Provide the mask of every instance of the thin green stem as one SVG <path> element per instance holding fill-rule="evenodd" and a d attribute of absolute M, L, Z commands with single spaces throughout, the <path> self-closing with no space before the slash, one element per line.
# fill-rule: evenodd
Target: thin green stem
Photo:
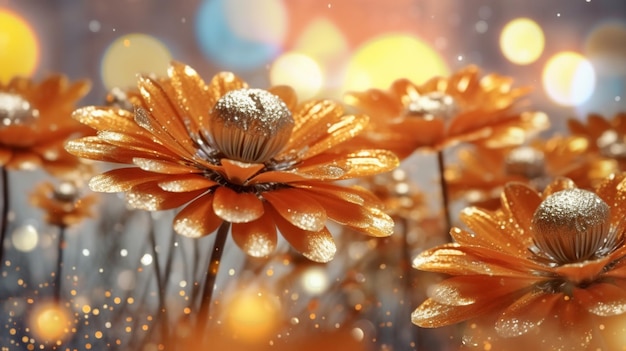
<path fill-rule="evenodd" d="M 446 179 L 445 178 L 445 163 L 443 150 L 439 150 L 437 153 L 437 157 L 439 173 L 440 188 L 441 192 L 442 199 L 442 203 L 445 219 L 446 228 L 446 232 L 448 232 L 452 226 L 452 224 L 449 206 L 449 197 Z"/>
<path fill-rule="evenodd" d="M 210 316 L 212 300 L 216 280 L 221 260 L 230 226 L 229 222 L 224 221 L 217 231 L 212 251 L 209 262 L 209 266 L 207 272 L 207 276 L 203 291 L 201 303 L 198 316 L 198 326 L 205 329 L 207 328 L 211 316 Z"/>

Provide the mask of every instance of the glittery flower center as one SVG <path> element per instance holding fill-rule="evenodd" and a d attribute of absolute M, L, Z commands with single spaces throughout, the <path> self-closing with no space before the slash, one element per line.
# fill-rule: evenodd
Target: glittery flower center
<path fill-rule="evenodd" d="M 506 156 L 504 165 L 506 174 L 522 176 L 527 179 L 535 179 L 545 175 L 545 158 L 543 152 L 528 146 L 521 146 L 510 151 Z"/>
<path fill-rule="evenodd" d="M 412 99 L 407 106 L 406 111 L 406 116 L 419 117 L 428 120 L 432 120 L 436 118 L 441 118 L 445 121 L 450 120 L 457 112 L 457 105 L 453 97 L 449 95 L 436 91 L 437 92 L 432 92 L 412 98 Z"/>
<path fill-rule="evenodd" d="M 614 242 L 611 237 L 613 235 L 610 224 L 610 208 L 602 199 L 592 192 L 580 189 L 567 189 L 555 193 L 546 198 L 535 211 L 532 221 L 532 232 L 537 250 L 537 254 L 545 256 L 559 265 L 584 261 L 601 257 L 611 250 Z"/>
<path fill-rule="evenodd" d="M 618 133 L 614 130 L 607 130 L 597 139 L 596 143 L 602 155 L 609 158 L 626 159 L 626 141 L 622 138 L 619 137 Z"/>
<path fill-rule="evenodd" d="M 269 160 L 282 150 L 290 138 L 294 124 L 294 120 L 290 111 L 286 105 L 279 97 L 261 89 L 241 89 L 229 92 L 220 98 L 212 110 L 212 119 L 209 127 L 215 147 L 228 158 L 234 160 L 253 163 L 262 163 Z"/>
<path fill-rule="evenodd" d="M 14 125 L 22 125 L 34 123 L 39 116 L 39 111 L 33 108 L 29 102 L 21 96 L 16 94 L 0 92 L 0 127 L 8 127 Z"/>

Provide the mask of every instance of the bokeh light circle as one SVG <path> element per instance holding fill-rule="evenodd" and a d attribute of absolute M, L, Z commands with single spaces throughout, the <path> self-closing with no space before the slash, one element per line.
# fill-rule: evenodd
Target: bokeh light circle
<path fill-rule="evenodd" d="M 296 92 L 300 100 L 312 98 L 319 92 L 323 83 L 323 77 L 321 69 L 317 62 L 307 55 L 295 52 L 288 52 L 278 57 L 273 63 L 270 69 L 269 75 L 270 81 L 272 85 L 290 85 Z"/>
<path fill-rule="evenodd" d="M 596 75 L 592 64 L 580 54 L 567 51 L 556 54 L 549 59 L 543 69 L 542 77 L 543 87 L 550 98 L 557 103 L 566 106 L 575 106 L 584 103 L 594 92 L 596 80 Z"/>
<path fill-rule="evenodd" d="M 14 76 L 31 76 L 39 63 L 40 53 L 39 43 L 35 33 L 27 21 L 15 13 L 0 9 L 0 83 L 7 82 Z"/>
<path fill-rule="evenodd" d="M 199 46 L 205 56 L 224 69 L 240 71 L 255 69 L 269 63 L 280 51 L 287 32 L 287 12 L 281 0 L 258 0 L 254 1 L 238 0 L 204 0 L 197 11 L 195 30 Z"/>
<path fill-rule="evenodd" d="M 25 252 L 29 252 L 36 248 L 39 241 L 39 234 L 37 230 L 34 226 L 30 225 L 25 225 L 16 228 L 12 233 L 11 238 L 13 245 L 18 251 Z"/>
<path fill-rule="evenodd" d="M 370 88 L 387 89 L 392 82 L 400 78 L 407 78 L 418 85 L 435 76 L 449 75 L 449 70 L 445 62 L 433 48 L 421 40 L 413 36 L 405 34 L 387 34 L 368 41 L 355 52 L 348 64 L 345 77 L 344 90 L 349 91 L 362 90 Z"/>
<path fill-rule="evenodd" d="M 31 329 L 35 337 L 42 343 L 47 342 L 56 343 L 66 338 L 69 334 L 73 321 L 71 313 L 64 307 L 53 302 L 48 302 L 35 307 L 30 317 L 30 323 Z"/>
<path fill-rule="evenodd" d="M 531 19 L 525 18 L 517 18 L 507 23 L 501 32 L 499 41 L 501 50 L 504 56 L 510 61 L 516 64 L 523 65 L 529 64 L 537 60 L 541 55 L 544 49 L 545 40 L 543 31 L 539 25 Z"/>
<path fill-rule="evenodd" d="M 137 78 L 137 74 L 152 74 L 157 76 L 161 76 L 165 75 L 172 58 L 171 54 L 167 46 L 158 39 L 152 36 L 140 33 L 134 33 L 121 36 L 112 42 L 107 49 L 102 59 L 101 68 L 101 77 L 106 88 L 109 90 L 116 87 L 121 88 L 128 88 L 136 86 Z"/>
<path fill-rule="evenodd" d="M 246 291 L 242 291 L 233 296 L 227 305 L 228 311 L 225 316 L 226 320 L 226 325 L 233 334 L 240 340 L 251 343 L 255 343 L 269 336 L 275 330 L 278 325 L 280 309 L 278 302 L 269 295 L 263 292 L 256 292 L 250 290 Z"/>

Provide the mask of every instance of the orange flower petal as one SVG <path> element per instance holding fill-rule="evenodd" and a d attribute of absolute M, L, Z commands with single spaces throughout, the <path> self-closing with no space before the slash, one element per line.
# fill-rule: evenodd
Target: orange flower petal
<path fill-rule="evenodd" d="M 89 186 L 92 191 L 101 192 L 124 192 L 129 190 L 133 187 L 142 183 L 155 181 L 168 178 L 166 176 L 145 171 L 135 167 L 131 167 L 129 168 L 120 168 L 109 171 L 91 178 Z"/>
<path fill-rule="evenodd" d="M 85 137 L 75 140 L 68 141 L 65 146 L 65 150 L 71 154 L 78 157 L 106 162 L 132 164 L 132 159 L 139 155 L 136 151 L 123 148 L 112 145 L 95 136 Z"/>
<path fill-rule="evenodd" d="M 264 164 L 252 163 L 241 162 L 233 160 L 225 159 L 221 159 L 221 162 L 225 175 L 229 182 L 240 185 L 244 185 L 251 178 L 261 170 L 265 167 Z"/>
<path fill-rule="evenodd" d="M 286 152 L 291 150 L 300 151 L 312 145 L 322 137 L 328 134 L 327 127 L 332 124 L 336 123 L 340 119 L 343 114 L 343 108 L 335 102 L 328 100 L 317 101 L 313 100 L 305 103 L 296 110 L 293 114 L 295 124 L 289 141 L 283 152 Z"/>
<path fill-rule="evenodd" d="M 331 149 L 341 143 L 352 138 L 362 131 L 368 123 L 369 119 L 366 115 L 344 115 L 325 124 L 317 124 L 318 131 L 316 131 L 317 136 L 316 140 L 311 140 L 305 152 L 301 157 L 306 159 Z"/>
<path fill-rule="evenodd" d="M 176 215 L 173 221 L 173 227 L 176 232 L 181 235 L 192 238 L 197 238 L 208 235 L 214 232 L 223 221 L 213 211 L 213 193 L 207 193 L 207 194 L 198 198 L 189 204 Z"/>
<path fill-rule="evenodd" d="M 520 183 L 510 183 L 506 185 L 502 194 L 502 199 L 503 209 L 507 211 L 507 214 L 515 219 L 519 226 L 520 230 L 520 235 L 524 235 L 528 237 L 530 235 L 529 230 L 532 226 L 531 222 L 535 211 L 542 201 L 538 193 L 527 185 Z"/>
<path fill-rule="evenodd" d="M 424 328 L 436 328 L 464 321 L 482 314 L 489 310 L 489 306 L 481 304 L 472 304 L 464 306 L 453 306 L 440 303 L 432 299 L 428 299 L 412 312 L 411 317 L 412 323 Z"/>
<path fill-rule="evenodd" d="M 378 209 L 370 207 L 355 204 L 333 196 L 318 194 L 314 189 L 311 191 L 307 191 L 308 195 L 312 197 L 323 206 L 329 218 L 343 225 L 376 237 L 384 237 L 393 234 L 394 228 L 394 223 L 392 218 Z"/>
<path fill-rule="evenodd" d="M 287 106 L 290 111 L 293 111 L 297 104 L 297 95 L 295 91 L 292 87 L 284 85 L 274 86 L 269 88 L 268 91 L 273 94 L 278 96 Z"/>
<path fill-rule="evenodd" d="M 277 241 L 277 235 L 276 228 L 271 215 L 265 215 L 258 219 L 245 223 L 234 223 L 232 226 L 232 237 L 236 244 L 247 254 L 253 257 L 267 257 L 274 251 Z"/>
<path fill-rule="evenodd" d="M 92 106 L 89 106 L 80 108 L 73 112 L 72 117 L 81 123 L 100 131 L 105 131 L 131 134 L 132 135 L 140 135 L 146 137 L 150 136 L 147 132 L 136 124 L 134 120 L 134 113 L 132 112 L 121 109 Z"/>
<path fill-rule="evenodd" d="M 262 216 L 264 212 L 263 203 L 254 193 L 239 193 L 227 187 L 216 187 L 213 203 L 213 209 L 216 215 L 226 221 L 233 223 L 244 223 L 256 220 Z"/>
<path fill-rule="evenodd" d="M 597 195 L 605 201 L 611 207 L 611 223 L 620 223 L 626 216 L 626 174 L 620 174 L 618 175 L 612 175 L 603 180 L 596 189 Z"/>
<path fill-rule="evenodd" d="M 223 96 L 230 91 L 247 88 L 248 86 L 244 81 L 234 74 L 229 72 L 221 72 L 213 77 L 208 86 L 208 92 L 211 98 L 207 101 L 207 105 L 210 108 Z"/>
<path fill-rule="evenodd" d="M 275 214 L 273 218 L 282 235 L 296 251 L 300 252 L 307 258 L 315 262 L 325 263 L 332 260 L 336 252 L 336 246 L 332 237 L 328 229 L 324 227 L 321 231 L 312 231 L 302 230 L 286 220 L 280 215 Z M 270 211 L 275 212 L 271 208 Z"/>
<path fill-rule="evenodd" d="M 480 275 L 471 275 L 469 276 L 458 276 L 449 278 L 435 285 L 431 291 L 430 298 L 440 303 L 453 306 L 464 306 L 479 303 L 483 304 L 493 302 L 497 299 L 507 300 L 506 296 L 517 292 L 533 285 L 537 280 L 532 278 L 526 279 L 521 278 L 509 279 L 504 279 L 500 277 L 495 277 Z"/>
<path fill-rule="evenodd" d="M 519 255 L 523 256 L 527 254 L 530 240 L 521 238 L 519 234 L 520 230 L 507 230 L 508 228 L 501 229 L 503 223 L 488 211 L 473 207 L 463 209 L 460 215 L 461 221 L 467 225 L 472 232 L 459 229 L 454 229 L 450 232 L 455 241 L 462 245 L 478 246 L 514 255 Z"/>
<path fill-rule="evenodd" d="M 562 190 L 576 188 L 576 185 L 571 179 L 559 177 L 554 180 L 546 187 L 542 193 L 542 198 L 544 199 L 553 194 Z"/>
<path fill-rule="evenodd" d="M 626 281 L 618 280 L 616 284 L 601 282 L 593 284 L 584 289 L 574 289 L 574 300 L 578 300 L 579 303 L 591 313 L 604 317 L 618 315 L 626 313 Z"/>
<path fill-rule="evenodd" d="M 178 106 L 181 111 L 184 111 L 192 130 L 197 132 L 202 126 L 208 125 L 209 111 L 218 100 L 213 100 L 214 96 L 211 95 L 205 83 L 195 70 L 189 66 L 178 62 L 173 62 L 168 70 L 168 74 L 175 93 Z"/>
<path fill-rule="evenodd" d="M 327 218 L 325 208 L 312 198 L 304 191 L 293 188 L 286 188 L 273 191 L 267 191 L 262 194 L 263 198 L 268 201 L 279 214 L 293 225 L 305 231 L 318 232 L 324 229 Z"/>
<path fill-rule="evenodd" d="M 540 290 L 535 290 L 527 293 L 517 300 L 504 311 L 496 323 L 495 329 L 500 336 L 507 337 L 514 337 L 522 335 L 539 326 L 546 318 L 554 313 L 553 309 L 556 303 L 563 298 L 563 294 L 550 294 Z"/>
<path fill-rule="evenodd" d="M 155 173 L 175 175 L 176 174 L 182 174 L 199 173 L 200 171 L 197 167 L 189 166 L 176 162 L 172 162 L 163 160 L 148 158 L 135 157 L 133 160 L 133 164 L 146 171 Z"/>
<path fill-rule="evenodd" d="M 166 191 L 173 192 L 187 192 L 196 190 L 207 189 L 214 186 L 219 184 L 201 175 L 195 174 L 191 174 L 189 175 L 182 175 L 170 180 L 170 179 L 163 181 L 159 182 L 158 184 L 160 188 Z"/>
<path fill-rule="evenodd" d="M 133 208 L 154 211 L 171 209 L 176 208 L 185 204 L 202 194 L 206 190 L 205 189 L 182 193 L 169 192 L 160 188 L 157 181 L 152 181 L 133 186 L 126 194 L 127 204 Z"/>

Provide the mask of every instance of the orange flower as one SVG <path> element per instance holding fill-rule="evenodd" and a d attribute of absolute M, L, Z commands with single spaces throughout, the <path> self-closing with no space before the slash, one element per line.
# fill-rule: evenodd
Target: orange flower
<path fill-rule="evenodd" d="M 568 120 L 568 126 L 572 134 L 584 137 L 589 141 L 590 150 L 598 153 L 602 156 L 611 159 L 617 160 L 622 171 L 626 170 L 626 113 L 618 113 L 610 120 L 600 115 L 594 114 L 589 115 L 587 121 L 587 125 L 575 119 Z"/>
<path fill-rule="evenodd" d="M 505 184 L 514 181 L 526 183 L 538 190 L 542 190 L 549 182 L 558 177 L 565 177 L 573 180 L 578 187 L 586 189 L 592 188 L 598 181 L 617 171 L 617 163 L 611 160 L 599 159 L 588 152 L 588 143 L 586 139 L 581 137 L 569 137 L 555 136 L 547 140 L 536 139 L 527 146 L 499 148 L 488 148 L 477 145 L 467 149 L 462 149 L 458 155 L 458 163 L 446 168 L 446 177 L 448 189 L 452 198 L 463 198 L 471 204 L 492 209 L 499 207 L 499 196 Z"/>
<path fill-rule="evenodd" d="M 32 205 L 40 208 L 45 211 L 45 218 L 48 223 L 61 227 L 68 227 L 78 223 L 87 217 L 91 217 L 92 215 L 90 208 L 96 201 L 96 196 L 93 194 L 81 198 L 79 190 L 74 182 L 64 181 L 56 186 L 48 182 L 40 183 L 34 190 L 30 197 L 30 201 Z"/>
<path fill-rule="evenodd" d="M 421 327 L 438 327 L 472 319 L 481 320 L 495 318 L 495 330 L 500 337 L 515 337 L 537 329 L 552 337 L 552 331 L 577 345 L 577 349 L 587 349 L 581 346 L 590 345 L 597 318 L 624 314 L 626 310 L 626 220 L 626 174 L 606 178 L 594 191 L 576 188 L 572 180 L 561 178 L 549 184 L 541 195 L 529 187 L 519 183 L 509 183 L 502 194 L 502 209 L 494 212 L 470 207 L 462 212 L 461 218 L 470 231 L 456 228 L 450 232 L 456 242 L 440 246 L 422 253 L 412 262 L 417 269 L 448 274 L 452 276 L 434 286 L 428 299 L 412 313 L 412 321 Z"/>
<path fill-rule="evenodd" d="M 484 144 L 491 147 L 520 144 L 524 139 L 525 131 L 545 129 L 549 124 L 545 114 L 528 112 L 519 114 L 513 111 L 519 98 L 528 93 L 528 88 L 512 88 L 512 79 L 494 74 L 480 78 L 478 67 L 470 66 L 447 78 L 436 77 L 421 85 L 416 85 L 405 79 L 395 81 L 388 91 L 373 89 L 363 92 L 348 93 L 345 100 L 371 117 L 370 128 L 352 141 L 364 145 L 375 145 L 394 151 L 402 160 L 418 148 L 425 148 L 438 150 L 462 141 L 471 141 Z"/>
<path fill-rule="evenodd" d="M 66 77 L 61 75 L 54 75 L 37 84 L 26 78 L 14 78 L 6 85 L 0 84 L 0 166 L 10 169 L 32 169 L 38 167 L 42 167 L 52 174 L 57 175 L 72 171 L 78 165 L 79 160 L 65 151 L 63 147 L 65 142 L 71 135 L 83 133 L 89 129 L 78 123 L 70 117 L 76 102 L 88 92 L 90 85 L 85 81 L 79 81 L 70 85 Z"/>
<path fill-rule="evenodd" d="M 98 130 L 98 135 L 68 142 L 67 150 L 83 158 L 133 165 L 128 168 L 116 169 L 95 177 L 89 183 L 94 191 L 126 192 L 129 205 L 135 208 L 150 210 L 164 210 L 186 205 L 175 217 L 173 225 L 175 232 L 190 237 L 200 237 L 212 233 L 224 221 L 232 223 L 232 235 L 235 242 L 249 255 L 263 257 L 272 253 L 277 241 L 277 228 L 292 246 L 311 260 L 325 262 L 331 260 L 336 250 L 335 243 L 325 223 L 328 219 L 374 236 L 387 236 L 393 232 L 393 220 L 381 211 L 381 204 L 372 194 L 360 188 L 337 185 L 333 181 L 371 175 L 391 170 L 398 165 L 398 159 L 391 152 L 380 150 L 346 149 L 337 152 L 333 147 L 357 134 L 365 127 L 368 119 L 363 115 L 344 115 L 341 106 L 331 101 L 309 101 L 297 105 L 294 91 L 288 87 L 276 87 L 266 90 L 248 88 L 247 84 L 231 73 L 219 73 L 207 85 L 192 68 L 175 62 L 168 71 L 168 79 L 159 80 L 143 77 L 137 82 L 143 103 L 135 108 L 135 113 L 112 107 L 88 107 L 77 110 L 74 115 L 78 120 Z"/>

